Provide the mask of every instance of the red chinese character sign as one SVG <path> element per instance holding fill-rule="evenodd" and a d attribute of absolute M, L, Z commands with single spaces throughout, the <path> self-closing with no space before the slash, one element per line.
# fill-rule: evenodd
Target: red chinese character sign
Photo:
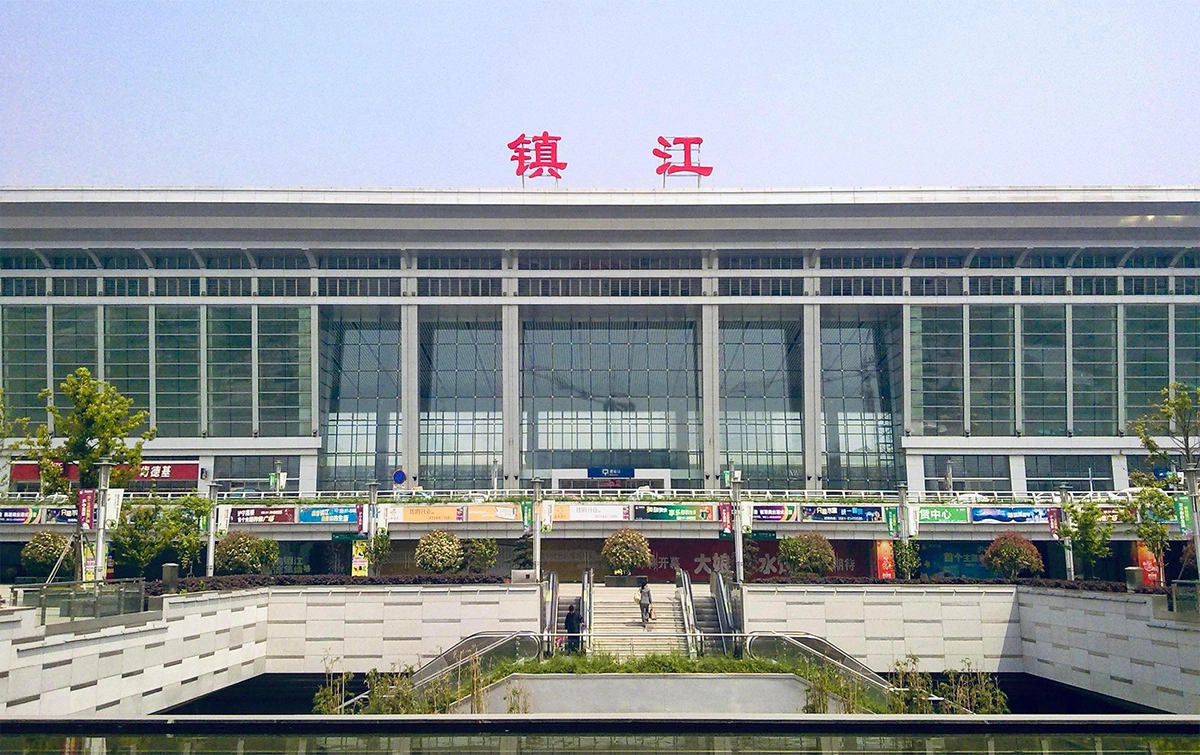
<path fill-rule="evenodd" d="M 560 160 L 558 156 L 558 144 L 562 137 L 550 135 L 547 130 L 540 135 L 528 136 L 523 133 L 507 145 L 513 153 L 509 161 L 517 162 L 516 175 L 521 176 L 523 183 L 525 178 L 535 178 L 548 175 L 561 180 L 561 171 L 567 167 L 567 163 Z"/>
<path fill-rule="evenodd" d="M 667 176 L 685 173 L 696 175 L 698 184 L 701 177 L 712 175 L 713 168 L 709 166 L 703 166 L 699 164 L 699 146 L 704 140 L 699 137 L 676 137 L 670 138 L 659 135 L 658 140 L 659 147 L 653 149 L 653 155 L 663 161 L 656 170 L 658 174 L 663 176 L 664 186 Z"/>

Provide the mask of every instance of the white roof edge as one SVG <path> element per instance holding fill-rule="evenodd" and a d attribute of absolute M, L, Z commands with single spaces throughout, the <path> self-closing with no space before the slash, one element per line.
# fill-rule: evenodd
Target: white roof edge
<path fill-rule="evenodd" d="M 859 188 L 646 190 L 552 189 L 333 189 L 299 188 L 110 188 L 90 187 L 0 188 L 0 203 L 60 202 L 164 203 L 243 203 L 424 205 L 635 206 L 736 205 L 793 204 L 802 205 L 986 203 L 1200 202 L 1200 186 L 1159 187 L 933 187 Z"/>

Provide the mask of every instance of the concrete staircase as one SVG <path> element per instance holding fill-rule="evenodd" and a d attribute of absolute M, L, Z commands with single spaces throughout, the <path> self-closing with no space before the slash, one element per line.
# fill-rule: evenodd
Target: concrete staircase
<path fill-rule="evenodd" d="M 620 660 L 652 654 L 686 654 L 687 650 L 682 610 L 676 594 L 676 587 L 671 584 L 651 584 L 651 591 L 656 618 L 643 628 L 639 605 L 634 601 L 639 592 L 637 588 L 620 588 L 598 585 L 594 588 L 593 629 L 592 652 L 612 655 Z"/>

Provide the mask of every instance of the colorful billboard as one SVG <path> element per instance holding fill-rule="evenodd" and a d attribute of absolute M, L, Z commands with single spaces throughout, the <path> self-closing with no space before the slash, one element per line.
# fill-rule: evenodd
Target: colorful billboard
<path fill-rule="evenodd" d="M 290 523 L 295 522 L 295 509 L 289 506 L 284 507 L 235 507 L 230 510 L 229 524 L 267 524 Z"/>
<path fill-rule="evenodd" d="M 967 508 L 960 506 L 917 506 L 918 520 L 921 524 L 966 524 L 970 522 Z"/>
<path fill-rule="evenodd" d="M 299 508 L 298 522 L 303 523 L 358 523 L 358 505 L 336 505 L 334 506 L 303 506 Z"/>
<path fill-rule="evenodd" d="M 1047 507 L 971 507 L 971 521 L 977 523 L 1014 524 L 1026 524 L 1039 523 L 1048 524 L 1049 520 Z"/>
<path fill-rule="evenodd" d="M 874 522 L 883 521 L 882 507 L 878 506 L 804 506 L 804 518 L 813 521 L 864 522 Z"/>
<path fill-rule="evenodd" d="M 714 506 L 710 504 L 634 504 L 633 509 L 633 519 L 647 521 L 673 521 L 680 522 L 715 521 L 715 515 Z"/>

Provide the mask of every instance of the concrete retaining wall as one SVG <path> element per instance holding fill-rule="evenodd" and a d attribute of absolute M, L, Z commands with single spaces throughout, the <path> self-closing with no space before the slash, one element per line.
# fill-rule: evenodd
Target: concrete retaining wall
<path fill-rule="evenodd" d="M 35 623 L 35 609 L 0 611 L 0 716 L 95 714 L 136 717 L 158 711 L 266 672 L 323 672 L 328 658 L 337 668 L 357 672 L 421 664 L 466 636 L 483 630 L 538 631 L 538 586 L 481 585 L 341 588 L 266 588 L 230 593 L 201 593 L 164 598 L 162 610 L 136 615 L 123 624 L 91 628 L 80 622 L 73 631 L 51 634 Z"/>

